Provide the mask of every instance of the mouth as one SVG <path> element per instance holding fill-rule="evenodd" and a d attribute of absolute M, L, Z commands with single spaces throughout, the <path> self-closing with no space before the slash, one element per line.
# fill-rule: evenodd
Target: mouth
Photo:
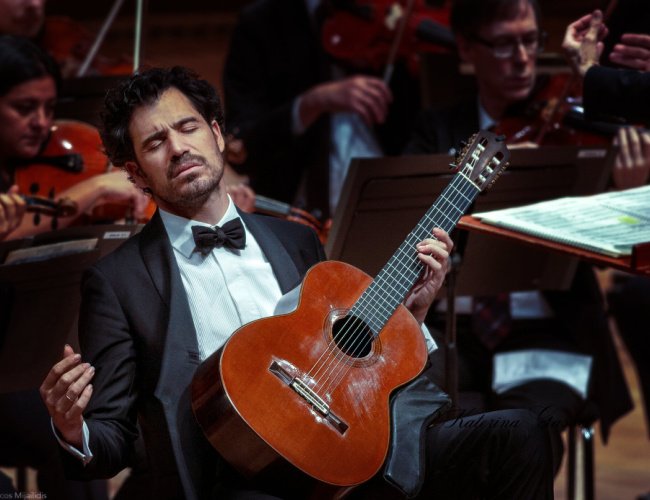
<path fill-rule="evenodd" d="M 532 83 L 532 78 L 527 76 L 523 76 L 521 77 L 512 77 L 507 80 L 506 84 L 507 86 L 516 87 L 521 87 L 530 86 Z"/>
<path fill-rule="evenodd" d="M 197 167 L 199 167 L 203 165 L 201 162 L 197 162 L 193 161 L 191 162 L 187 162 L 180 165 L 179 165 L 177 169 L 175 169 L 172 175 L 172 179 L 178 177 L 184 173 Z"/>

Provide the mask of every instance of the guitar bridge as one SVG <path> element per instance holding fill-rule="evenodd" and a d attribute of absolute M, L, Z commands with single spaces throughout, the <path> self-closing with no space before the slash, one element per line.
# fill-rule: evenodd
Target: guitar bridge
<path fill-rule="evenodd" d="M 312 389 L 303 381 L 297 377 L 293 377 L 289 372 L 276 361 L 273 361 L 269 367 L 269 371 L 279 378 L 279 379 L 293 390 L 302 398 L 319 414 L 333 427 L 341 434 L 344 434 L 348 428 L 348 425 L 330 411 L 329 405 Z"/>

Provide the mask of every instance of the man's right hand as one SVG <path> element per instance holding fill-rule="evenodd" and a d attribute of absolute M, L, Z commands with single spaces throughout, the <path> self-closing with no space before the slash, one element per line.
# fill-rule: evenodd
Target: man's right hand
<path fill-rule="evenodd" d="M 388 113 L 388 109 L 392 99 L 392 92 L 380 78 L 366 76 L 353 76 L 346 79 L 319 84 L 302 94 L 300 103 L 299 114 L 302 125 L 307 128 L 323 114 L 339 112 L 350 112 L 358 114 L 366 124 L 370 125 L 384 122 Z"/>
<path fill-rule="evenodd" d="M 75 354 L 71 346 L 65 345 L 62 359 L 50 371 L 40 388 L 40 393 L 56 428 L 65 442 L 79 449 L 83 447 L 83 412 L 86 408 L 92 394 L 92 386 L 90 382 L 95 372 L 94 368 L 87 363 L 81 363 L 81 354 Z"/>

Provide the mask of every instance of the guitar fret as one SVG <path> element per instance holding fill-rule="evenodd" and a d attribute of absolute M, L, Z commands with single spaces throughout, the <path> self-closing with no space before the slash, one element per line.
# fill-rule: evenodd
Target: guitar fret
<path fill-rule="evenodd" d="M 390 317 L 419 277 L 423 267 L 418 258 L 414 247 L 418 242 L 430 236 L 432 227 L 440 227 L 449 233 L 480 191 L 478 187 L 461 174 L 457 174 L 419 222 L 352 308 L 351 313 L 364 321 L 376 337 Z"/>

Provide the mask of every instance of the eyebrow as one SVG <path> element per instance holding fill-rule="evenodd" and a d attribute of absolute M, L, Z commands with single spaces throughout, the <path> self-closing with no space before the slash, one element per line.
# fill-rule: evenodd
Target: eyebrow
<path fill-rule="evenodd" d="M 141 143 L 141 148 L 144 149 L 151 143 L 155 141 L 164 139 L 167 134 L 167 130 L 161 130 L 156 132 L 155 132 L 145 138 Z M 177 130 L 181 128 L 188 123 L 199 122 L 198 117 L 190 116 L 179 120 L 172 124 L 171 128 Z"/>

